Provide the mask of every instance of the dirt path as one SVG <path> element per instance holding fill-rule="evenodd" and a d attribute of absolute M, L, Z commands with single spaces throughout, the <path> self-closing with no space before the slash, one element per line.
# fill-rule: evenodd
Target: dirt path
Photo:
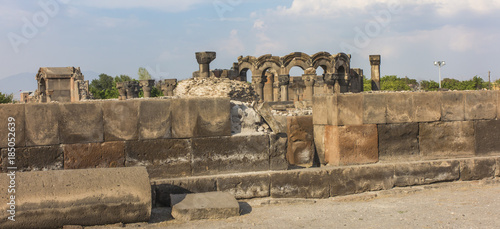
<path fill-rule="evenodd" d="M 316 200 L 286 199 L 282 200 L 264 199 L 250 200 L 246 203 L 242 203 L 243 215 L 223 220 L 206 220 L 187 222 L 183 222 L 167 217 L 169 209 L 156 209 L 152 221 L 158 223 L 125 225 L 126 227 L 167 228 L 500 228 L 500 217 L 498 217 L 500 206 L 500 179 L 469 182 L 458 182 L 398 189 L 354 195 L 345 197 Z"/>

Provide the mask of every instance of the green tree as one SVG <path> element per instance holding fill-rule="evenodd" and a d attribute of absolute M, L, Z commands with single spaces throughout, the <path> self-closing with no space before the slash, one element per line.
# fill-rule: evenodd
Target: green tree
<path fill-rule="evenodd" d="M 116 76 L 114 79 L 115 83 L 118 82 L 132 81 L 136 81 L 136 80 L 131 78 L 130 76 L 126 75 L 119 75 L 121 76 Z"/>
<path fill-rule="evenodd" d="M 145 68 L 141 67 L 140 67 L 138 71 L 139 80 L 148 80 L 152 78 L 148 71 Z"/>
<path fill-rule="evenodd" d="M 439 83 L 436 82 L 432 80 L 428 81 L 427 80 L 423 80 L 420 82 L 420 86 L 421 90 L 430 91 L 437 91 L 439 88 Z"/>
<path fill-rule="evenodd" d="M 7 95 L 8 94 L 4 94 L 0 92 L 0 103 L 12 103 L 13 101 L 13 94 Z"/>
<path fill-rule="evenodd" d="M 116 77 L 114 78 L 104 73 L 99 75 L 99 79 L 95 79 L 90 83 L 89 88 L 90 91 L 96 99 L 106 99 L 117 98 L 119 97 L 119 93 L 117 88 L 116 87 L 116 82 L 123 82 L 121 81 L 116 81 L 122 79 L 122 77 Z"/>
<path fill-rule="evenodd" d="M 411 80 L 407 78 L 403 79 L 399 78 L 398 77 L 394 75 L 389 75 L 391 76 L 386 76 L 382 77 L 380 81 L 381 85 L 381 90 L 388 91 L 407 91 L 411 90 L 410 86 L 408 86 L 408 82 Z"/>
<path fill-rule="evenodd" d="M 365 76 L 363 76 L 363 91 L 372 91 L 371 83 L 371 79 L 370 79 Z"/>

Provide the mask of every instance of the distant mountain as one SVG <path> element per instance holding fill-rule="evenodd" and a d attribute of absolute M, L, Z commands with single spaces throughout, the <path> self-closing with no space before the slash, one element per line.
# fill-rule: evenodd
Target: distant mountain
<path fill-rule="evenodd" d="M 20 93 L 23 91 L 35 91 L 37 88 L 36 73 L 21 73 L 15 75 L 9 76 L 5 78 L 0 79 L 0 91 L 4 94 L 9 94 L 14 93 L 14 99 L 19 100 L 20 98 Z M 86 81 L 87 80 L 92 81 L 93 79 L 97 79 L 99 74 L 95 72 L 91 71 L 82 71 Z"/>

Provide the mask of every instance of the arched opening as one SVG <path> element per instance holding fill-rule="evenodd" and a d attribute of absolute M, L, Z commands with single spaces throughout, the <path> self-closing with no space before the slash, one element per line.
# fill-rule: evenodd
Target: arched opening
<path fill-rule="evenodd" d="M 245 68 L 241 70 L 240 73 L 239 78 L 240 76 L 240 81 L 246 82 L 244 81 L 251 83 L 252 81 L 252 73 L 250 69 L 246 68 Z"/>
<path fill-rule="evenodd" d="M 316 70 L 316 75 L 320 76 L 324 76 L 323 75 L 326 71 L 327 67 L 325 66 L 319 66 Z"/>
<path fill-rule="evenodd" d="M 290 77 L 301 77 L 304 73 L 304 69 L 302 69 L 302 68 L 298 66 L 295 66 L 291 68 L 289 72 Z"/>
<path fill-rule="evenodd" d="M 300 101 L 303 100 L 303 95 L 305 90 L 305 85 L 302 79 L 302 75 L 304 74 L 304 69 L 298 66 L 295 66 L 290 69 L 289 73 L 290 77 L 289 89 L 288 90 L 289 100 L 296 100 Z"/>

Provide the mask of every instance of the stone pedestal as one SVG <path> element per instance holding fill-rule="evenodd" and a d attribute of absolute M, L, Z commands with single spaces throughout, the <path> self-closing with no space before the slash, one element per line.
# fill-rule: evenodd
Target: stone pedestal
<path fill-rule="evenodd" d="M 216 57 L 216 53 L 214 52 L 197 52 L 196 54 L 196 58 L 199 65 L 199 75 L 197 75 L 201 78 L 209 78 L 210 76 L 210 64 Z"/>
<path fill-rule="evenodd" d="M 380 70 L 381 56 L 379 55 L 370 55 L 369 58 L 371 66 L 371 76 L 372 90 L 375 91 L 381 90 L 380 81 Z"/>
<path fill-rule="evenodd" d="M 163 92 L 164 96 L 174 96 L 174 90 L 177 84 L 177 79 L 165 79 L 161 84 L 161 89 Z"/>
<path fill-rule="evenodd" d="M 119 95 L 119 100 L 126 100 L 127 98 L 126 93 L 127 95 L 126 87 L 125 87 L 123 82 L 118 82 L 117 81 L 116 86 L 119 92 L 120 96 Z"/>
<path fill-rule="evenodd" d="M 280 75 L 279 78 L 279 84 L 281 88 L 281 101 L 287 101 L 289 100 L 288 91 L 288 87 L 290 80 L 290 76 L 288 75 Z"/>
<path fill-rule="evenodd" d="M 124 88 L 125 86 L 126 92 L 126 99 L 138 98 L 139 96 L 139 82 L 133 81 L 127 81 L 123 82 L 123 84 Z"/>
<path fill-rule="evenodd" d="M 142 87 L 144 94 L 144 98 L 148 98 L 151 97 L 151 91 L 154 85 L 155 81 L 156 80 L 149 79 L 151 80 L 140 80 L 140 86 Z"/>
<path fill-rule="evenodd" d="M 303 80 L 306 87 L 303 100 L 312 101 L 312 100 L 314 93 L 314 86 L 316 75 L 314 74 L 304 74 L 302 77 Z"/>

